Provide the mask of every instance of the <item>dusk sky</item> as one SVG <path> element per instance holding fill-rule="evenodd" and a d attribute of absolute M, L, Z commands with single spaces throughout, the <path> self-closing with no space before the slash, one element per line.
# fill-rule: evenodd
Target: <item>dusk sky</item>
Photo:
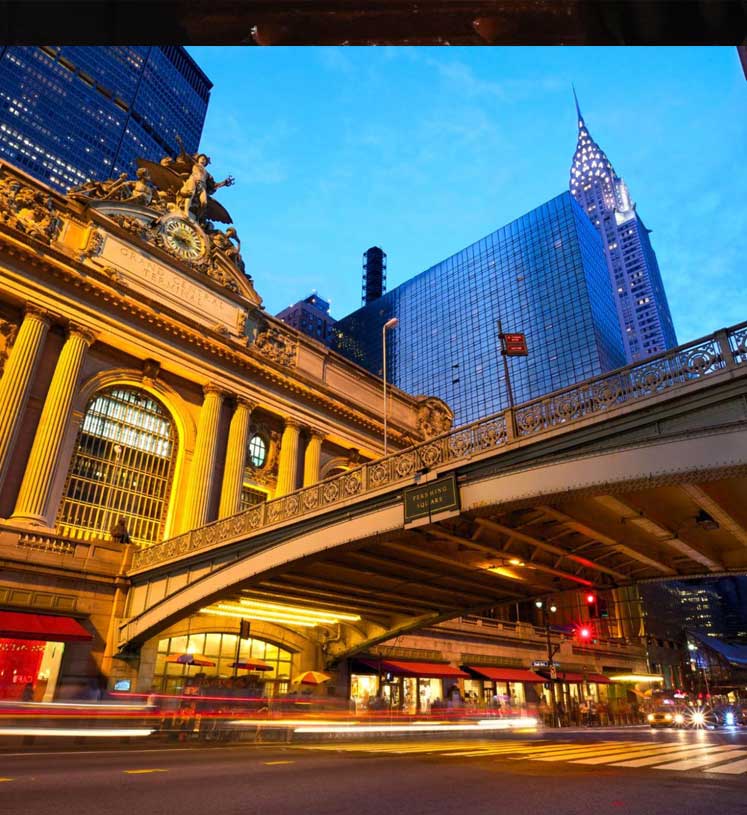
<path fill-rule="evenodd" d="M 237 185 L 217 194 L 235 220 L 248 270 L 267 310 L 273 314 L 315 290 L 332 303 L 331 314 L 339 318 L 360 306 L 362 251 L 379 244 L 388 254 L 388 290 L 566 190 L 577 131 L 571 84 L 575 83 L 586 125 L 629 187 L 656 251 L 680 343 L 747 318 L 747 282 L 744 244 L 747 233 L 747 85 L 735 48 L 259 48 L 195 47 L 189 49 L 214 84 L 201 146 L 213 159 L 211 170 L 218 181 L 232 173 Z"/>

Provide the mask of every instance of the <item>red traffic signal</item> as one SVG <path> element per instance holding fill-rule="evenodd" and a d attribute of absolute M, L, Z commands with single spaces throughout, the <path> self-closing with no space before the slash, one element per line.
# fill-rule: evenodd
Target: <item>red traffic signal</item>
<path fill-rule="evenodd" d="M 528 354 L 525 334 L 521 333 L 505 333 L 502 335 L 503 345 L 503 354 L 509 356 L 527 356 Z"/>
<path fill-rule="evenodd" d="M 575 630 L 575 637 L 582 643 L 589 643 L 593 641 L 594 637 L 594 629 L 589 625 L 578 625 Z"/>
<path fill-rule="evenodd" d="M 586 596 L 586 603 L 590 605 L 595 603 L 596 601 L 596 595 L 592 593 L 588 593 Z"/>

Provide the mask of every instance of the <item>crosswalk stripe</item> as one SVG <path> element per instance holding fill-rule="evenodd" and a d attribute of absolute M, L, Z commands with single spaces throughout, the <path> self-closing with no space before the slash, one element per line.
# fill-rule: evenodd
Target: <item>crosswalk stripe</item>
<path fill-rule="evenodd" d="M 638 757 L 643 757 L 651 755 L 660 756 L 664 759 L 673 754 L 693 751 L 694 748 L 692 744 L 684 745 L 666 745 L 660 744 L 658 745 L 650 745 L 646 747 L 638 747 L 631 750 L 622 750 L 616 753 L 606 753 L 597 759 L 593 757 L 575 760 L 571 763 L 587 764 L 608 763 L 621 759 L 626 759 Z"/>
<path fill-rule="evenodd" d="M 602 755 L 608 753 L 614 753 L 624 750 L 648 749 L 652 745 L 640 745 L 634 742 L 624 743 L 617 742 L 617 743 L 598 745 L 591 744 L 571 746 L 562 750 L 558 750 L 532 760 L 545 761 L 561 761 L 574 759 L 592 755 Z"/>
<path fill-rule="evenodd" d="M 704 771 L 709 772 L 731 774 L 739 774 L 747 772 L 747 759 L 743 759 L 712 768 L 709 768 Z"/>
<path fill-rule="evenodd" d="M 657 755 L 652 757 L 634 759 L 632 760 L 612 763 L 612 766 L 633 767 L 637 767 L 652 766 L 668 760 L 669 756 L 663 755 Z M 692 746 L 691 748 L 693 755 L 701 755 L 721 752 L 733 749 L 733 745 L 721 745 L 719 746 L 704 747 Z"/>
<path fill-rule="evenodd" d="M 456 751 L 441 754 L 448 757 L 470 757 L 474 756 L 507 754 L 525 752 L 535 749 L 530 746 L 512 746 L 490 747 L 485 747 L 476 749 L 465 747 Z"/>
<path fill-rule="evenodd" d="M 655 769 L 660 770 L 685 771 L 697 767 L 718 763 L 727 759 L 743 757 L 745 754 L 745 749 L 737 749 L 730 752 L 723 752 L 718 755 L 707 755 L 667 764 L 656 766 Z"/>

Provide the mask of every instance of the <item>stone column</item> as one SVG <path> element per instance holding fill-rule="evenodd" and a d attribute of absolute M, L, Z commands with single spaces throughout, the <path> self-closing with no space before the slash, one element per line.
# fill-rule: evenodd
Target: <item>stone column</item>
<path fill-rule="evenodd" d="M 208 384 L 204 389 L 205 396 L 199 418 L 194 452 L 190 469 L 184 524 L 186 530 L 197 528 L 206 524 L 208 520 L 209 502 L 213 484 L 219 422 L 224 393 L 218 387 Z"/>
<path fill-rule="evenodd" d="M 324 433 L 315 429 L 310 429 L 310 437 L 305 451 L 304 464 L 304 473 L 303 486 L 305 487 L 313 485 L 319 481 L 321 450 L 322 443 L 324 439 Z"/>
<path fill-rule="evenodd" d="M 30 391 L 30 383 L 35 375 L 44 341 L 51 323 L 51 315 L 33 306 L 28 306 L 24 318 L 5 365 L 0 384 L 0 484 L 2 484 L 11 456 L 18 427 L 26 407 Z"/>
<path fill-rule="evenodd" d="M 246 465 L 248 433 L 251 414 L 255 404 L 239 396 L 236 401 L 236 406 L 230 423 L 219 508 L 219 518 L 229 517 L 239 512 L 241 504 L 241 493 L 244 470 Z"/>
<path fill-rule="evenodd" d="M 47 505 L 65 431 L 69 422 L 73 398 L 86 351 L 96 337 L 90 330 L 79 326 L 71 325 L 67 339 L 60 354 L 45 401 L 11 520 L 16 522 L 46 525 Z"/>
<path fill-rule="evenodd" d="M 293 491 L 296 487 L 298 450 L 300 431 L 300 423 L 292 417 L 287 417 L 281 442 L 278 469 L 278 476 L 275 497 L 280 497 Z"/>

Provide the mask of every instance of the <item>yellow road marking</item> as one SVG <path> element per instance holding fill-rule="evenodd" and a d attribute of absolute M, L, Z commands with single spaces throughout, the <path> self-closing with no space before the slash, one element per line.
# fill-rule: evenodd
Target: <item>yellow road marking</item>
<path fill-rule="evenodd" d="M 274 761 L 264 762 L 266 766 L 283 765 L 295 763 L 294 761 L 286 760 L 277 760 L 279 761 Z"/>
<path fill-rule="evenodd" d="M 135 770 L 125 770 L 124 773 L 129 774 L 143 774 L 163 772 L 169 772 L 165 769 L 137 769 Z"/>
<path fill-rule="evenodd" d="M 12 778 L 6 777 L 0 777 L 0 783 L 3 782 L 9 782 L 15 779 Z"/>

